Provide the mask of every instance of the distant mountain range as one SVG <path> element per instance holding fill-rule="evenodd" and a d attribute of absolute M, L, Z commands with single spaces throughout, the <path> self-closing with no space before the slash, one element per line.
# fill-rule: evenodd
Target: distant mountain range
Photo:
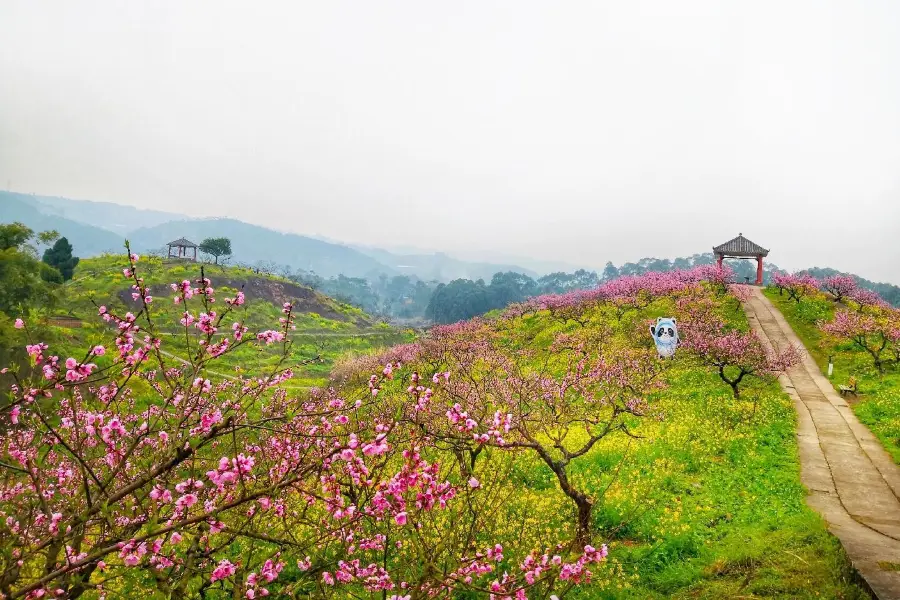
<path fill-rule="evenodd" d="M 19 221 L 37 231 L 56 229 L 72 243 L 77 255 L 87 257 L 109 252 L 123 252 L 126 237 L 136 252 L 163 250 L 167 242 L 184 237 L 199 244 L 206 237 L 226 237 L 231 238 L 234 262 L 272 266 L 285 266 L 310 272 L 326 278 L 342 274 L 349 277 L 376 278 L 381 275 L 410 275 L 426 281 L 436 280 L 444 282 L 459 278 L 490 279 L 495 272 L 512 270 L 536 276 L 534 271 L 517 265 L 464 261 L 443 253 L 400 254 L 381 249 L 347 245 L 315 237 L 282 232 L 228 218 L 204 219 L 191 219 L 183 215 L 107 203 L 0 191 L 0 222 Z"/>
<path fill-rule="evenodd" d="M 468 279 L 475 280 L 482 279 L 489 281 L 496 272 L 513 271 L 526 274 L 532 277 L 540 276 L 536 272 L 518 265 L 481 262 L 473 262 L 461 260 L 440 252 L 429 254 L 400 254 L 377 248 L 372 248 L 361 246 L 352 246 L 357 250 L 391 267 L 400 274 L 414 274 L 418 277 L 427 281 L 450 281 L 456 279 Z"/>
<path fill-rule="evenodd" d="M 23 223 L 36 231 L 55 230 L 67 238 L 74 247 L 76 255 L 88 257 L 108 252 L 124 251 L 124 237 L 117 233 L 91 224 L 89 220 L 75 219 L 62 215 L 57 205 L 43 204 L 37 200 L 41 197 L 5 192 L 0 192 L 0 222 L 8 223 L 16 221 Z"/>

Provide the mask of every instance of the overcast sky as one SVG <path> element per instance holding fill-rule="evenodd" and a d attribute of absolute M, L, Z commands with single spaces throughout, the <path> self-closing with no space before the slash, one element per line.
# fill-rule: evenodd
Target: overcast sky
<path fill-rule="evenodd" d="M 770 258 L 783 267 L 829 266 L 900 284 L 900 3 L 894 0 L 580 2 L 518 1 L 384 1 L 248 2 L 1 0 L 0 5 L 0 185 L 17 191 L 108 201 L 202 216 L 228 216 L 280 229 L 381 246 L 406 245 L 466 253 L 522 255 L 600 267 L 646 256 L 672 257 L 706 251 L 740 233 L 771 249 Z"/>

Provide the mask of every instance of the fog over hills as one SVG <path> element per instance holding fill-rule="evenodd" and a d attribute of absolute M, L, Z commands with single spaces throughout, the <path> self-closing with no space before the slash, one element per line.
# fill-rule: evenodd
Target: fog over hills
<path fill-rule="evenodd" d="M 374 278 L 381 274 L 390 275 L 405 274 L 425 280 L 447 281 L 458 278 L 489 279 L 495 272 L 512 270 L 534 275 L 535 271 L 513 264 L 463 261 L 439 252 L 427 254 L 398 254 L 378 248 L 357 247 L 323 238 L 279 231 L 229 218 L 192 219 L 175 213 L 140 209 L 125 205 L 0 191 L 0 222 L 20 221 L 36 230 L 55 229 L 68 238 L 80 255 L 87 256 L 122 251 L 126 237 L 137 252 L 163 251 L 167 242 L 184 237 L 199 244 L 206 237 L 229 237 L 232 243 L 233 261 L 251 264 L 264 263 L 271 267 L 284 266 L 315 273 L 323 277 L 344 276 Z"/>
<path fill-rule="evenodd" d="M 611 263 L 578 265 L 518 257 L 514 261 L 502 254 L 490 257 L 496 260 L 483 260 L 485 253 L 473 250 L 456 255 L 407 246 L 388 249 L 338 241 L 327 237 L 278 231 L 231 218 L 190 218 L 176 213 L 141 209 L 125 205 L 0 191 L 0 222 L 20 221 L 35 230 L 55 229 L 70 240 L 78 255 L 87 257 L 109 252 L 121 252 L 127 237 L 137 252 L 164 252 L 167 242 L 184 237 L 198 244 L 207 237 L 228 237 L 232 244 L 232 262 L 261 266 L 269 270 L 313 273 L 325 279 L 340 275 L 371 280 L 402 275 L 423 281 L 447 282 L 458 279 L 482 280 L 489 282 L 496 272 L 517 272 L 536 279 L 551 272 L 572 272 L 584 268 L 602 275 L 612 267 Z M 684 257 L 665 259 L 645 257 L 624 264 L 610 272 L 632 274 L 712 261 L 712 255 L 707 251 Z M 864 284 L 897 302 L 893 283 L 878 283 L 857 275 Z M 756 267 L 736 260 L 733 264 L 742 278 Z M 766 260 L 766 274 L 779 266 L 781 260 Z M 822 268 L 815 267 L 816 272 L 839 272 L 830 265 L 821 263 Z"/>

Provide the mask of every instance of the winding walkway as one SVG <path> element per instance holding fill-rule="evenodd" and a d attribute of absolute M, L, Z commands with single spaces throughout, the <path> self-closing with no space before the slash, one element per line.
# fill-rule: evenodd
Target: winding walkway
<path fill-rule="evenodd" d="M 900 572 L 893 570 L 900 568 L 900 470 L 869 430 L 860 423 L 847 404 L 835 391 L 807 352 L 802 363 L 780 378 L 782 386 L 792 398 L 799 416 L 798 435 L 802 481 L 808 489 L 807 503 L 822 515 L 832 532 L 840 539 L 853 564 L 879 600 L 900 599 Z M 752 288 L 753 294 L 744 306 L 751 325 L 763 339 L 776 348 L 791 344 L 803 346 L 782 315 L 758 288 Z"/>

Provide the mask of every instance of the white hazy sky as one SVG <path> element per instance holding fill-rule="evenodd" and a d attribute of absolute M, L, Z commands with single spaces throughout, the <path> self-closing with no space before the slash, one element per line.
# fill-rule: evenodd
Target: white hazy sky
<path fill-rule="evenodd" d="M 670 257 L 706 251 L 740 232 L 771 250 L 770 259 L 786 268 L 829 265 L 900 284 L 900 4 L 896 0 L 610 1 L 329 1 L 253 2 L 2 0 L 0 4 L 0 186 L 19 191 L 107 201 L 203 216 L 227 216 L 290 231 L 382 246 L 410 245 L 449 251 L 515 254 L 596 266 L 648 256 Z"/>

